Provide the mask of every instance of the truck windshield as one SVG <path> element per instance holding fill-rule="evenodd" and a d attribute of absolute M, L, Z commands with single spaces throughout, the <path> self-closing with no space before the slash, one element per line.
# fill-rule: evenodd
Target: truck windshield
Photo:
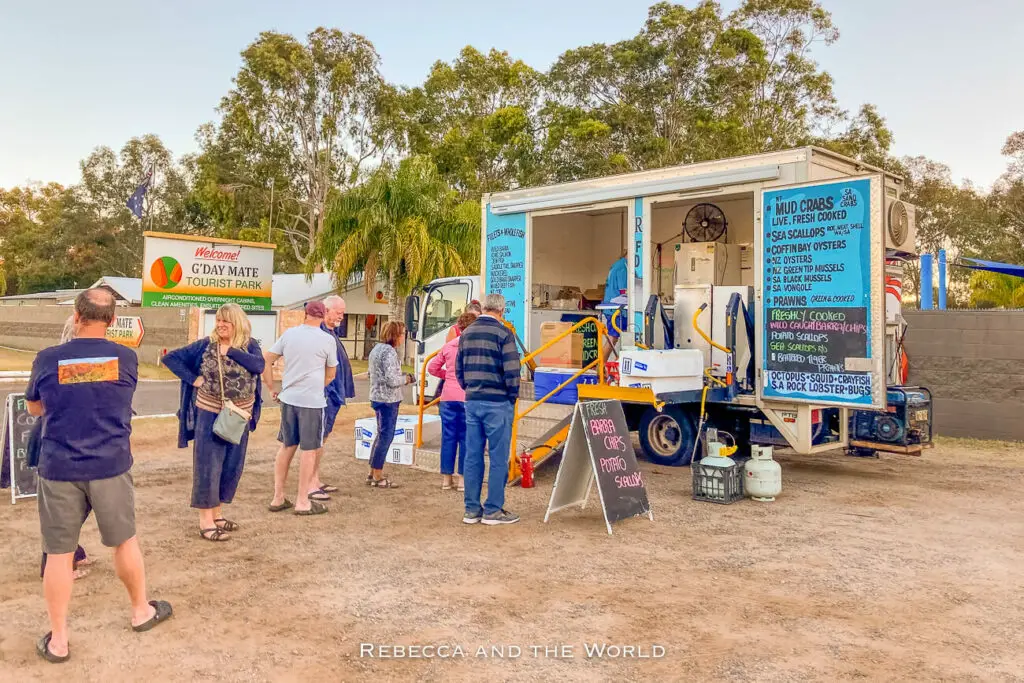
<path fill-rule="evenodd" d="M 426 302 L 422 338 L 426 339 L 451 327 L 465 310 L 469 302 L 470 289 L 467 283 L 461 282 L 453 282 L 434 286 L 429 289 L 426 295 Z"/>

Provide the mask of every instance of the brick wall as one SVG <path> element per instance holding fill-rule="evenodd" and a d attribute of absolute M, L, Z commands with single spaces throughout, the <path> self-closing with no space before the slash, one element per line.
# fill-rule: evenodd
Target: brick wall
<path fill-rule="evenodd" d="M 989 311 L 967 310 L 945 311 L 903 311 L 909 326 L 905 342 L 910 367 L 909 384 L 927 386 L 934 395 L 935 433 L 947 436 L 1024 441 L 1024 311 Z"/>

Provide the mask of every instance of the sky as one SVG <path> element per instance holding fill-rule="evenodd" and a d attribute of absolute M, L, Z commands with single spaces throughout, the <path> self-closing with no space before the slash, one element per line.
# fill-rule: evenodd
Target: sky
<path fill-rule="evenodd" d="M 36 181 L 78 182 L 80 161 L 99 145 L 118 149 L 132 137 L 155 132 L 175 155 L 196 151 L 196 127 L 216 118 L 216 107 L 240 65 L 239 53 L 265 29 L 304 35 L 321 24 L 363 34 L 373 42 L 381 56 L 384 78 L 401 85 L 419 85 L 436 59 L 451 61 L 467 43 L 484 51 L 495 46 L 543 71 L 566 49 L 596 42 L 614 42 L 636 34 L 654 0 L 520 0 L 500 2 L 473 0 L 289 0 L 177 0 L 170 2 L 51 0 L 47 2 L 0 1 L 0 188 Z M 854 112 L 865 102 L 875 103 L 894 131 L 896 155 L 922 155 L 949 165 L 955 178 L 987 188 L 1007 167 L 999 149 L 1011 131 L 1024 129 L 1024 88 L 1020 73 L 1024 60 L 1024 0 L 822 0 L 842 33 L 838 44 L 818 47 L 812 55 L 833 75 L 840 105 Z M 739 0 L 722 0 L 727 10 Z"/>

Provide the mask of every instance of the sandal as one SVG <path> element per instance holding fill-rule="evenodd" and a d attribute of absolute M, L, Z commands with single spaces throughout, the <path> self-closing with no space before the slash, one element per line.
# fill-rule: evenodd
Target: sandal
<path fill-rule="evenodd" d="M 149 604 L 155 608 L 155 615 L 147 621 L 137 626 L 132 626 L 133 631 L 138 632 L 144 632 L 150 630 L 159 624 L 170 618 L 173 614 L 173 610 L 169 602 L 160 600 L 158 601 L 150 601 Z"/>
<path fill-rule="evenodd" d="M 286 498 L 282 504 L 276 505 L 271 504 L 268 508 L 270 512 L 280 512 L 288 509 L 293 507 L 293 503 Z"/>
<path fill-rule="evenodd" d="M 322 488 L 309 492 L 307 495 L 310 501 L 316 501 L 325 502 L 330 500 L 330 496 Z"/>
<path fill-rule="evenodd" d="M 374 480 L 371 484 L 372 487 L 377 488 L 393 489 L 398 488 L 398 485 L 392 482 L 387 478 L 383 478 L 379 480 Z"/>
<path fill-rule="evenodd" d="M 325 493 L 334 493 L 339 491 L 338 487 L 332 485 L 324 484 L 319 489 Z"/>
<path fill-rule="evenodd" d="M 52 653 L 49 649 L 49 644 L 52 638 L 52 632 L 47 632 L 37 643 L 37 652 L 42 658 L 51 663 L 63 663 L 68 661 L 70 657 L 70 649 L 67 655 L 62 656 L 58 656 Z"/>
<path fill-rule="evenodd" d="M 370 475 L 367 475 L 366 481 L 365 483 L 369 486 L 373 486 L 374 479 L 372 474 L 368 474 Z"/>
<path fill-rule="evenodd" d="M 224 542 L 230 540 L 230 537 L 225 529 L 214 527 L 215 528 L 203 529 L 200 530 L 200 536 L 205 540 L 213 542 Z"/>
<path fill-rule="evenodd" d="M 214 520 L 216 526 L 220 529 L 227 532 L 235 532 L 239 530 L 240 526 L 236 522 L 228 520 L 224 518 L 219 518 Z"/>
<path fill-rule="evenodd" d="M 311 500 L 311 508 L 308 510 L 297 510 L 293 513 L 298 516 L 308 516 L 324 514 L 328 512 L 328 508 L 320 503 Z"/>

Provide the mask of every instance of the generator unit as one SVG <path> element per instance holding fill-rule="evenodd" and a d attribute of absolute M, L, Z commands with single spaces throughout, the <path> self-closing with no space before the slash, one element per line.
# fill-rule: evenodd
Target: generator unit
<path fill-rule="evenodd" d="M 932 396 L 928 388 L 894 386 L 887 389 L 887 408 L 886 412 L 858 410 L 850 412 L 850 449 L 857 455 L 874 455 L 876 451 L 883 451 L 912 454 L 919 454 L 922 448 L 932 446 Z"/>

